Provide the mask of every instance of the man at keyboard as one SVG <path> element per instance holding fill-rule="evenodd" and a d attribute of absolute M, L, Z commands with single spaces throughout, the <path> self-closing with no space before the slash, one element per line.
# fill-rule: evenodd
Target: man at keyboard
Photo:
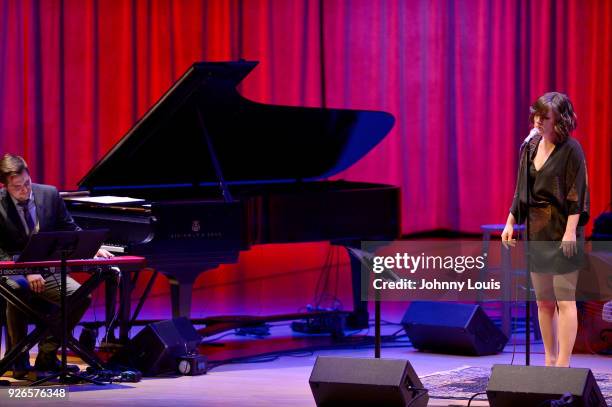
<path fill-rule="evenodd" d="M 13 260 L 24 248 L 30 235 L 42 231 L 76 231 L 80 230 L 67 210 L 56 188 L 52 186 L 32 183 L 27 164 L 22 157 L 6 153 L 0 160 L 0 182 L 5 187 L 0 190 L 0 260 Z M 34 303 L 39 302 L 44 306 L 45 300 L 55 304 L 60 303 L 60 276 L 55 273 L 43 273 L 24 276 L 11 276 L 8 284 L 16 290 L 22 290 L 25 295 L 31 295 Z M 58 338 L 50 336 L 40 341 L 38 354 L 35 363 L 35 370 L 40 371 L 58 371 L 59 361 L 56 354 L 60 345 Z M 27 335 L 27 321 L 24 315 L 11 304 L 7 304 L 7 323 L 11 347 Z M 68 316 L 69 329 L 72 329 L 78 323 L 90 304 L 90 297 L 87 300 L 76 306 Z M 31 369 L 27 352 L 20 356 L 13 369 L 14 378 L 24 378 Z M 67 276 L 67 296 L 71 295 L 81 286 L 75 280 Z M 113 257 L 108 251 L 102 249 L 97 252 L 97 257 Z"/>

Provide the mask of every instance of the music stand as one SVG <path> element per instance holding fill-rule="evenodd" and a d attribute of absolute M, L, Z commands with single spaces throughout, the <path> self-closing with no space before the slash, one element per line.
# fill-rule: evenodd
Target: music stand
<path fill-rule="evenodd" d="M 66 260 L 71 259 L 84 259 L 93 258 L 106 238 L 108 233 L 108 229 L 98 229 L 94 230 L 71 231 L 41 232 L 32 234 L 24 249 L 15 261 L 16 263 L 27 262 L 62 260 L 62 254 L 66 255 Z"/>
<path fill-rule="evenodd" d="M 68 328 L 66 310 L 67 260 L 93 258 L 104 241 L 109 230 L 98 230 L 64 231 L 52 232 L 41 232 L 31 235 L 29 241 L 15 263 L 25 262 L 46 261 L 60 260 L 60 272 L 61 278 L 60 299 L 61 329 L 61 363 L 59 372 L 55 374 L 33 382 L 32 386 L 41 384 L 55 378 L 59 378 L 59 383 L 67 383 L 66 377 L 71 377 L 97 384 L 102 384 L 94 380 L 77 375 L 67 370 L 67 334 Z"/>

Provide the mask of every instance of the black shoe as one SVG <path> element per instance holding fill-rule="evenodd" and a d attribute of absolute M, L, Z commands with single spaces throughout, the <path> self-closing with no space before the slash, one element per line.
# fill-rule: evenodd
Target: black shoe
<path fill-rule="evenodd" d="M 45 372 L 51 372 L 55 373 L 60 371 L 61 367 L 61 361 L 55 357 L 51 358 L 42 357 L 40 358 L 37 356 L 34 367 L 36 371 Z M 77 373 L 81 369 L 76 365 L 70 364 L 66 364 L 67 370 L 69 372 Z"/>
<path fill-rule="evenodd" d="M 14 369 L 12 372 L 12 377 L 18 380 L 26 379 L 31 371 L 32 370 L 24 370 Z"/>

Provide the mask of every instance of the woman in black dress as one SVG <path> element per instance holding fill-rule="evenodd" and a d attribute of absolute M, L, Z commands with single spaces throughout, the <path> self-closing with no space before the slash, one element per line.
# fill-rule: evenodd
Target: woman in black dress
<path fill-rule="evenodd" d="M 577 333 L 577 314 L 575 298 L 576 285 L 583 258 L 584 227 L 589 217 L 589 197 L 586 164 L 583 151 L 578 141 L 569 135 L 576 127 L 576 117 L 572 104 L 566 95 L 556 92 L 543 94 L 530 108 L 530 122 L 537 133 L 528 142 L 521 154 L 517 184 L 511 209 L 502 236 L 502 243 L 513 245 L 512 237 L 514 224 L 529 220 L 530 273 L 537 300 L 539 322 L 545 349 L 545 365 L 568 367 Z M 529 189 L 529 206 L 526 201 Z"/>

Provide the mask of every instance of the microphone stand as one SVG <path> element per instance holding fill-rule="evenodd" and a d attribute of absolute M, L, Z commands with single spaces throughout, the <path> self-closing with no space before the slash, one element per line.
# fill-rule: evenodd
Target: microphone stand
<path fill-rule="evenodd" d="M 375 354 L 374 358 L 381 358 L 381 349 L 382 345 L 381 330 L 381 305 L 380 294 L 378 290 L 376 290 L 375 297 Z"/>
<path fill-rule="evenodd" d="M 379 290 L 375 290 L 374 307 L 375 305 L 375 319 L 374 326 L 375 324 L 374 353 L 374 358 L 381 358 L 382 339 L 381 328 L 381 295 Z M 369 258 L 372 254 L 359 249 L 349 247 L 348 250 L 349 254 L 360 261 L 363 269 L 364 266 L 367 270 L 369 275 L 373 267 L 369 263 Z M 381 275 L 381 279 L 388 281 L 399 281 L 402 279 L 389 269 L 385 269 Z M 363 275 L 362 275 L 362 290 L 364 282 Z"/>
<path fill-rule="evenodd" d="M 530 174 L 529 167 L 530 169 L 529 161 L 530 157 L 529 144 L 531 138 L 524 142 L 521 148 L 521 160 L 524 160 L 525 166 L 524 174 L 525 178 L 526 199 L 525 242 L 526 264 L 526 289 L 525 312 L 525 365 L 530 366 L 531 339 L 530 316 L 530 310 L 531 304 L 530 297 L 531 287 L 530 274 L 531 264 L 529 243 L 530 229 L 530 221 L 529 217 L 530 213 L 530 191 L 529 178 Z M 520 194 L 519 196 L 519 212 L 520 210 Z"/>

